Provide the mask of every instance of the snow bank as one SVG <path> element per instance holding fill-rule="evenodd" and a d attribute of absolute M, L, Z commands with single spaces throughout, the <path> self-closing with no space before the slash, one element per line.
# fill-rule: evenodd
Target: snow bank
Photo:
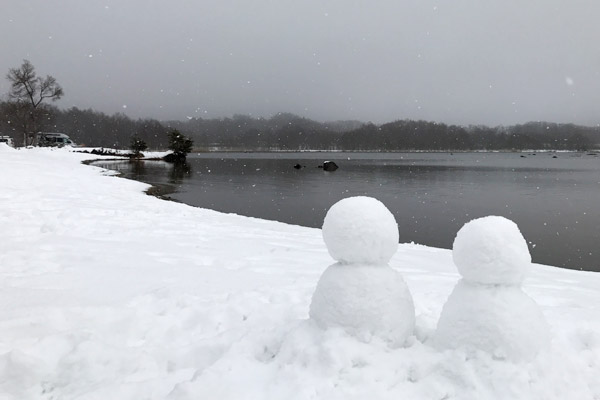
<path fill-rule="evenodd" d="M 417 317 L 414 337 L 406 347 L 392 349 L 382 340 L 359 341 L 341 329 L 320 329 L 308 317 L 310 300 L 320 275 L 331 260 L 320 236 L 322 231 L 209 211 L 156 199 L 141 193 L 148 185 L 105 175 L 103 170 L 78 163 L 90 155 L 71 153 L 64 149 L 0 150 L 0 382 L 0 398 L 9 400 L 38 399 L 307 399 L 398 398 L 421 399 L 600 399 L 600 274 L 563 270 L 535 264 L 523 290 L 539 305 L 552 330 L 551 348 L 531 361 L 501 361 L 485 353 L 468 354 L 460 349 L 437 350 L 430 344 L 443 306 L 458 278 L 450 251 L 403 244 L 388 264 L 403 275 L 414 299 Z"/>
<path fill-rule="evenodd" d="M 9 146 L 5 143 L 0 143 L 0 153 L 7 152 L 17 151 L 15 149 Z"/>
<path fill-rule="evenodd" d="M 115 149 L 111 148 L 99 147 L 77 147 L 68 149 L 77 152 L 85 152 L 90 153 L 93 151 L 104 152 L 118 156 L 126 157 L 126 156 L 131 154 L 133 152 L 131 150 Z M 142 153 L 145 159 L 157 158 L 161 158 L 172 152 L 170 151 L 143 151 Z"/>

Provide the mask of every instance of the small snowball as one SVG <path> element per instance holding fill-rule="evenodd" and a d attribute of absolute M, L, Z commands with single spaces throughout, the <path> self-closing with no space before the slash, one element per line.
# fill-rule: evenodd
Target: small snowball
<path fill-rule="evenodd" d="M 453 260 L 464 279 L 475 283 L 517 285 L 521 284 L 529 270 L 531 263 L 531 258 L 526 242 L 515 223 L 503 217 L 495 216 L 490 216 L 470 221 L 460 229 L 454 241 L 453 248 Z"/>
<path fill-rule="evenodd" d="M 413 333 L 415 322 L 415 310 L 411 294 L 400 273 L 385 265 L 379 266 L 354 264 L 350 265 L 344 265 L 337 263 L 328 267 L 321 277 L 313 295 L 309 313 L 311 318 L 323 329 L 334 327 L 339 327 L 360 340 L 367 341 L 373 336 L 379 337 L 393 346 L 400 346 Z"/>
<path fill-rule="evenodd" d="M 399 238 L 398 227 L 394 217 L 384 204 L 371 197 L 360 196 L 346 198 L 333 205 L 329 210 L 324 221 L 322 231 L 323 237 L 330 254 L 335 260 L 345 264 L 359 263 L 368 264 L 386 264 L 397 250 Z"/>
<path fill-rule="evenodd" d="M 444 306 L 440 318 L 434 340 L 438 348 L 463 348 L 469 351 L 481 350 L 499 359 L 506 359 L 512 361 L 530 361 L 543 349 L 548 347 L 550 342 L 549 327 L 538 305 L 518 287 L 474 284 L 461 280 L 457 285 Z"/>

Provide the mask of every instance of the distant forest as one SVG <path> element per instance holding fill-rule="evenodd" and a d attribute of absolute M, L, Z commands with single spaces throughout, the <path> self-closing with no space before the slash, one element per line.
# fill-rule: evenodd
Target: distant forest
<path fill-rule="evenodd" d="M 600 127 L 591 127 L 543 122 L 531 122 L 519 125 L 491 127 L 483 126 L 460 126 L 424 121 L 400 120 L 380 125 L 355 121 L 318 122 L 288 113 L 280 113 L 270 118 L 255 118 L 243 115 L 235 115 L 230 118 L 207 119 L 193 118 L 186 121 L 160 121 L 152 119 L 132 119 L 123 114 L 109 115 L 88 109 L 82 110 L 75 107 L 65 110 L 50 106 L 44 108 L 43 130 L 47 132 L 61 132 L 70 136 L 76 143 L 87 146 L 125 148 L 129 146 L 132 136 L 136 135 L 147 143 L 151 149 L 165 149 L 167 145 L 167 132 L 176 129 L 193 139 L 195 150 L 245 150 L 250 151 L 305 150 L 406 151 L 428 150 L 439 151 L 499 150 L 577 150 L 581 151 L 600 148 Z M 7 103 L 0 103 L 0 134 L 12 136 L 16 144 L 22 144 L 22 136 L 9 118 Z"/>

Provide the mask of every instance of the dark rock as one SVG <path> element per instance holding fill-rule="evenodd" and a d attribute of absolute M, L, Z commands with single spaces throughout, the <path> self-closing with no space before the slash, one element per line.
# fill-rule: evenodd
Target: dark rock
<path fill-rule="evenodd" d="M 293 167 L 293 168 L 298 169 L 304 168 L 305 167 L 299 164 L 295 164 Z"/>
<path fill-rule="evenodd" d="M 339 168 L 337 164 L 335 162 L 331 161 L 325 161 L 323 164 L 322 168 L 326 171 L 334 171 L 338 169 Z"/>
<path fill-rule="evenodd" d="M 185 154 L 181 154 L 169 153 L 162 158 L 165 162 L 174 163 L 184 163 L 186 160 L 186 156 Z"/>

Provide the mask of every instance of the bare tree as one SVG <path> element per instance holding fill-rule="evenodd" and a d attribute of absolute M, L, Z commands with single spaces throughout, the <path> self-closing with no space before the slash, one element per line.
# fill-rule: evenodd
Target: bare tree
<path fill-rule="evenodd" d="M 44 78 L 36 76 L 35 68 L 29 60 L 24 60 L 22 65 L 18 68 L 11 68 L 6 76 L 12 85 L 9 94 L 9 102 L 13 105 L 9 108 L 12 116 L 22 132 L 24 136 L 23 146 L 33 143 L 35 136 L 41 125 L 43 116 L 45 114 L 44 105 L 44 101 L 48 100 L 55 101 L 61 98 L 64 93 L 62 87 L 57 83 L 55 78 L 49 75 Z"/>

